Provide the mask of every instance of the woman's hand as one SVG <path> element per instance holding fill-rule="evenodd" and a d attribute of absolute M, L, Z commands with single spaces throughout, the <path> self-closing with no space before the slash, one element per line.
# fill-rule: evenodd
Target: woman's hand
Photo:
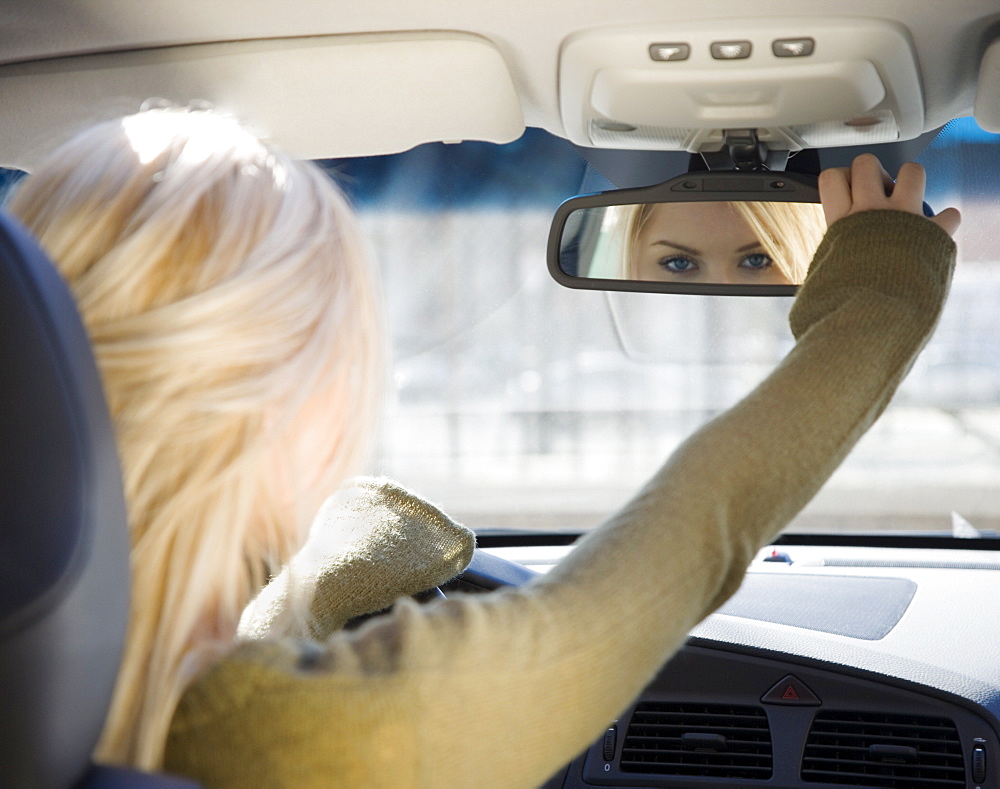
<path fill-rule="evenodd" d="M 890 209 L 923 215 L 923 201 L 926 177 L 922 165 L 911 162 L 902 165 L 895 183 L 873 154 L 863 154 L 855 159 L 850 168 L 833 168 L 825 170 L 819 176 L 819 191 L 827 224 L 831 225 L 837 220 L 849 215 L 872 209 Z M 960 224 L 961 216 L 956 208 L 947 208 L 935 216 L 927 218 L 953 236 Z"/>

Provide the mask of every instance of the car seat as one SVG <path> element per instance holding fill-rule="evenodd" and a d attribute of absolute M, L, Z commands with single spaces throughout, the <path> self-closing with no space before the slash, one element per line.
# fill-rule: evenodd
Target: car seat
<path fill-rule="evenodd" d="M 127 522 L 113 432 L 88 338 L 66 285 L 30 235 L 12 219 L 0 213 L 0 700 L 0 786 L 38 789 L 78 787 L 193 787 L 188 781 L 93 765 L 89 758 L 102 729 L 119 665 L 127 621 L 129 582 Z"/>

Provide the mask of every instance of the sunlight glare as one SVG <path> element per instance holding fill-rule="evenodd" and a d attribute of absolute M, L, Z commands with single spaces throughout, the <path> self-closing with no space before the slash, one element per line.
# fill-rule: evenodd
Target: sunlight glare
<path fill-rule="evenodd" d="M 267 155 L 265 149 L 255 137 L 244 130 L 234 119 L 214 113 L 167 109 L 169 110 L 152 110 L 124 118 L 122 122 L 123 128 L 141 164 L 148 164 L 163 154 L 170 146 L 175 137 L 180 136 L 188 138 L 177 160 L 185 164 L 195 165 L 205 162 L 215 153 L 225 151 L 235 153 L 237 157 L 251 161 L 258 156 Z"/>

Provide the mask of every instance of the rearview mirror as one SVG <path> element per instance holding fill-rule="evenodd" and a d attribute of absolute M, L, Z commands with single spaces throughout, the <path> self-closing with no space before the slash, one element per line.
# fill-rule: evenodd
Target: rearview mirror
<path fill-rule="evenodd" d="M 804 278 L 810 262 L 826 228 L 814 176 L 799 173 L 707 171 L 687 174 L 652 187 L 611 191 L 573 198 L 562 204 L 556 213 L 549 236 L 548 263 L 552 277 L 567 287 L 612 290 L 723 295 L 792 295 Z"/>

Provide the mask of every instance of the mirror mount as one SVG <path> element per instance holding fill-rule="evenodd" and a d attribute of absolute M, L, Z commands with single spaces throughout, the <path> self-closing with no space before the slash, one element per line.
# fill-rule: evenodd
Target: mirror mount
<path fill-rule="evenodd" d="M 779 171 L 785 170 L 789 156 L 789 150 L 769 150 L 767 144 L 759 140 L 755 129 L 734 129 L 725 131 L 725 141 L 718 151 L 699 151 L 708 170 L 738 171 L 743 172 Z"/>

